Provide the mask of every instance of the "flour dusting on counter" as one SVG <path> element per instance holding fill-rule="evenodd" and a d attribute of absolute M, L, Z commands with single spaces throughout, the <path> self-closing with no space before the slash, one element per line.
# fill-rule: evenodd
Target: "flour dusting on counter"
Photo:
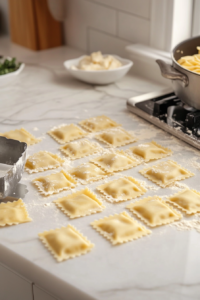
<path fill-rule="evenodd" d="M 175 227 L 178 229 L 176 230 L 182 231 L 195 229 L 196 230 L 200 233 L 200 220 L 198 219 L 194 219 L 196 220 L 189 220 L 191 221 L 184 220 L 170 224 L 170 226 Z"/>
<path fill-rule="evenodd" d="M 170 189 L 174 190 L 189 189 L 189 186 L 181 182 L 176 181 L 178 182 L 174 182 L 168 186 Z"/>
<path fill-rule="evenodd" d="M 151 139 L 156 138 L 157 134 L 162 131 L 158 129 L 157 129 L 152 125 L 150 125 L 147 129 L 146 125 L 144 129 L 139 129 L 136 131 L 128 131 L 130 134 L 134 135 L 140 140 Z"/>
<path fill-rule="evenodd" d="M 65 161 L 63 165 L 63 168 L 67 169 L 66 170 L 73 167 L 73 162 L 71 160 L 67 159 L 65 159 Z"/>
<path fill-rule="evenodd" d="M 51 203 L 46 203 L 45 202 L 44 207 L 48 207 L 51 206 Z"/>
<path fill-rule="evenodd" d="M 145 188 L 149 190 L 156 191 L 160 189 L 160 187 L 155 185 L 154 187 L 154 185 L 150 185 L 146 182 L 141 180 L 138 180 L 141 185 Z"/>
<path fill-rule="evenodd" d="M 193 157 L 189 162 L 192 167 L 200 171 L 200 163 L 196 161 L 199 159 L 200 159 L 200 157 Z"/>

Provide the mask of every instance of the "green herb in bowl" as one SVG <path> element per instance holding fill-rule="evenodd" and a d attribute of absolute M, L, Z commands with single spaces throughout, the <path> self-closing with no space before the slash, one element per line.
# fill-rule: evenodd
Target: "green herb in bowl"
<path fill-rule="evenodd" d="M 8 60 L 10 59 L 5 59 L 3 62 L 1 59 L 0 64 L 0 75 L 4 75 L 15 71 L 20 68 L 21 63 L 17 62 L 19 63 L 16 62 L 16 58 L 11 58 L 13 59 Z"/>

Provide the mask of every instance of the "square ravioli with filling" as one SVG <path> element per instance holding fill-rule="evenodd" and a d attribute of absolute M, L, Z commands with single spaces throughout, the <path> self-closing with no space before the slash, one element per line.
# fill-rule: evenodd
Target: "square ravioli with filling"
<path fill-rule="evenodd" d="M 119 244 L 134 240 L 142 237 L 147 235 L 151 233 L 148 229 L 141 225 L 136 220 L 129 216 L 126 212 L 122 212 L 122 213 L 109 216 L 110 217 L 104 217 L 103 219 L 97 220 L 91 223 L 94 229 L 95 229 L 102 235 L 109 240 L 110 240 L 113 245 Z"/>
<path fill-rule="evenodd" d="M 109 174 L 104 171 L 100 168 L 95 165 L 96 164 L 90 163 L 84 163 L 72 169 L 71 169 L 68 171 L 71 176 L 72 176 L 78 181 L 83 184 L 87 184 L 85 183 L 96 181 L 101 179 L 109 175 Z"/>
<path fill-rule="evenodd" d="M 115 202 L 124 201 L 137 198 L 144 194 L 147 190 L 136 180 L 132 177 L 123 177 L 106 183 L 97 187 L 97 190 L 102 194 L 103 194 L 106 199 L 110 202 Z"/>
<path fill-rule="evenodd" d="M 121 125 L 117 123 L 109 118 L 109 117 L 103 115 L 101 116 L 93 117 L 79 122 L 79 126 L 80 125 L 85 129 L 91 132 L 96 132 L 104 130 L 109 129 L 120 126 Z"/>
<path fill-rule="evenodd" d="M 86 188 L 82 190 L 74 193 L 70 195 L 60 198 L 54 201 L 55 204 L 66 214 L 71 218 L 74 218 L 81 217 L 95 213 L 101 212 L 105 207 L 100 200 L 98 200 L 97 196 L 93 193 L 87 188 Z"/>
<path fill-rule="evenodd" d="M 134 203 L 130 203 L 127 207 L 127 208 L 148 225 L 152 227 L 168 224 L 181 219 L 182 215 L 180 214 L 171 207 L 159 197 L 157 196 L 152 196 L 145 198 L 138 201 Z"/>
<path fill-rule="evenodd" d="M 65 161 L 55 154 L 51 153 L 47 151 L 40 151 L 28 157 L 26 161 L 25 167 L 26 171 L 30 173 L 34 173 L 44 171 L 50 169 L 54 169 L 60 167 L 64 162 Z"/>
<path fill-rule="evenodd" d="M 54 128 L 52 130 L 47 133 L 59 143 L 62 144 L 78 139 L 79 139 L 87 135 L 87 133 L 77 126 L 73 124 L 69 124 L 69 125 L 64 124 Z"/>
<path fill-rule="evenodd" d="M 42 176 L 34 179 L 33 182 L 37 187 L 40 193 L 46 196 L 53 194 L 58 193 L 64 190 L 68 190 L 74 188 L 76 184 L 76 181 L 68 174 L 62 170 L 60 172 L 54 173 L 46 176 Z"/>
<path fill-rule="evenodd" d="M 118 147 L 135 142 L 137 139 L 129 133 L 123 129 L 121 128 L 113 128 L 115 129 L 108 130 L 100 134 L 95 136 L 96 139 L 106 144 L 111 147 Z"/>
<path fill-rule="evenodd" d="M 109 152 L 91 160 L 91 162 L 102 168 L 104 170 L 108 172 L 115 172 L 124 170 L 132 168 L 140 164 L 140 161 L 134 158 L 129 156 L 123 151 L 117 151 L 115 152 Z"/>
<path fill-rule="evenodd" d="M 192 176 L 194 176 L 194 174 L 180 166 L 175 161 L 169 160 L 168 161 L 162 162 L 158 164 L 144 169 L 139 171 L 141 174 L 150 180 L 154 182 L 162 187 L 165 187 L 172 183 L 176 181 L 182 180 Z"/>
<path fill-rule="evenodd" d="M 129 148 L 126 152 L 129 154 L 131 154 L 140 159 L 146 162 L 158 159 L 163 158 L 172 154 L 172 152 L 171 150 L 160 145 L 153 141 L 152 141 L 148 143 L 143 143 L 133 147 Z"/>
<path fill-rule="evenodd" d="M 0 133 L 0 136 L 3 136 L 9 139 L 11 139 L 18 140 L 18 141 L 26 143 L 29 146 L 37 143 L 41 141 L 41 139 L 36 138 L 31 134 L 23 128 L 19 129 L 13 130 L 3 133 Z"/>
<path fill-rule="evenodd" d="M 168 198 L 168 201 L 187 214 L 189 214 L 200 213 L 200 192 L 198 192 L 195 190 L 186 189 Z"/>
<path fill-rule="evenodd" d="M 0 226 L 12 225 L 16 225 L 18 224 L 32 221 L 33 220 L 29 217 L 24 203 L 21 198 L 16 201 L 4 203 L 0 203 Z"/>
<path fill-rule="evenodd" d="M 46 247 L 52 254 L 57 260 L 59 262 L 78 256 L 85 254 L 91 250 L 94 246 L 94 245 L 75 228 L 71 225 L 70 224 L 66 227 L 63 227 L 48 231 L 44 231 L 43 233 L 39 233 L 38 235 L 40 239 Z"/>
<path fill-rule="evenodd" d="M 91 142 L 88 140 L 81 140 L 79 141 L 71 142 L 65 145 L 60 147 L 61 152 L 63 153 L 71 159 L 76 159 L 91 155 L 99 152 L 103 150 L 97 143 Z"/>

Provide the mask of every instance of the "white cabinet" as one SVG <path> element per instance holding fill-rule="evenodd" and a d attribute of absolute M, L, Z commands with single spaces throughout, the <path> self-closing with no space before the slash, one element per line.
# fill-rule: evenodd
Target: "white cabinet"
<path fill-rule="evenodd" d="M 58 300 L 60 299 L 53 297 L 55 296 L 50 295 L 50 294 L 34 284 L 33 286 L 34 300 Z"/>
<path fill-rule="evenodd" d="M 49 293 L 31 282 L 14 271 L 6 266 L 0 263 L 0 300 L 59 300 L 59 299 Z"/>
<path fill-rule="evenodd" d="M 4 265 L 0 264 L 0 299 L 5 300 L 33 300 L 33 298 L 32 283 Z"/>

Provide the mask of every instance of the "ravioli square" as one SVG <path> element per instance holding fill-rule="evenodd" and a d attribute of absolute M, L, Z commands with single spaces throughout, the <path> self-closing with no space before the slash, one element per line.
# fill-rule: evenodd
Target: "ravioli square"
<path fill-rule="evenodd" d="M 141 159 L 146 162 L 150 162 L 149 161 L 158 159 L 163 158 L 172 154 L 172 151 L 169 149 L 162 146 L 158 144 L 154 141 L 152 141 L 148 143 L 143 143 L 133 147 L 129 148 L 127 151 L 128 154 L 131 154 Z"/>
<path fill-rule="evenodd" d="M 90 132 L 96 132 L 104 130 L 109 129 L 120 126 L 121 125 L 112 120 L 109 117 L 102 115 L 100 116 L 94 117 L 84 120 L 78 123 L 82 126 L 82 127 Z"/>
<path fill-rule="evenodd" d="M 140 161 L 134 158 L 129 156 L 123 151 L 118 151 L 114 152 L 108 152 L 98 157 L 91 160 L 90 161 L 98 166 L 107 172 L 111 172 L 110 173 L 124 170 L 132 168 L 140 164 Z"/>
<path fill-rule="evenodd" d="M 137 139 L 129 133 L 123 129 L 121 128 L 114 128 L 101 133 L 101 134 L 96 135 L 95 138 L 100 141 L 105 143 L 106 144 L 111 147 L 118 147 L 135 142 Z"/>
<path fill-rule="evenodd" d="M 171 207 L 165 202 L 163 201 L 161 197 L 155 196 L 150 196 L 148 197 L 140 200 L 135 202 L 136 203 L 131 203 L 126 207 L 149 226 L 153 227 L 168 224 L 181 219 L 182 215 L 180 214 Z"/>
<path fill-rule="evenodd" d="M 108 176 L 108 174 L 100 168 L 95 165 L 96 164 L 90 163 L 84 163 L 82 164 L 69 170 L 68 173 L 72 176 L 78 181 L 83 184 L 84 184 L 102 179 L 103 178 L 106 176 Z"/>
<path fill-rule="evenodd" d="M 54 169 L 60 167 L 64 162 L 65 161 L 58 156 L 58 155 L 51 153 L 47 151 L 40 151 L 28 157 L 26 161 L 25 168 L 28 173 L 34 173 L 44 171 L 50 169 Z"/>
<path fill-rule="evenodd" d="M 69 125 L 64 124 L 54 128 L 52 130 L 47 133 L 59 143 L 62 144 L 64 144 L 74 140 L 79 139 L 86 136 L 87 134 L 87 133 L 77 126 L 73 124 L 69 124 Z"/>
<path fill-rule="evenodd" d="M 16 225 L 18 224 L 32 221 L 33 220 L 29 217 L 24 203 L 21 198 L 16 201 L 4 203 L 0 203 L 0 226 L 12 225 Z"/>
<path fill-rule="evenodd" d="M 187 214 L 189 214 L 200 213 L 200 192 L 198 192 L 195 190 L 186 189 L 168 198 L 168 201 Z"/>
<path fill-rule="evenodd" d="M 151 233 L 148 229 L 143 226 L 138 222 L 127 214 L 126 212 L 122 212 L 122 213 L 109 216 L 99 220 L 95 220 L 95 221 L 91 223 L 92 227 L 95 229 L 102 235 L 110 241 L 114 245 L 120 244 L 140 238 L 147 235 Z"/>
<path fill-rule="evenodd" d="M 33 182 L 36 186 L 41 194 L 47 196 L 53 194 L 58 193 L 64 190 L 68 190 L 74 188 L 76 184 L 76 181 L 68 174 L 63 170 L 62 170 L 59 172 L 48 175 L 39 177 L 34 179 Z"/>
<path fill-rule="evenodd" d="M 60 198 L 54 201 L 55 204 L 67 215 L 72 219 L 73 218 L 81 217 L 93 214 L 93 213 L 97 213 L 102 211 L 105 207 L 100 200 L 98 200 L 97 196 L 93 193 L 87 188 L 86 188 L 82 190 L 74 193 L 62 198 Z"/>
<path fill-rule="evenodd" d="M 71 142 L 65 145 L 60 147 L 61 152 L 63 153 L 71 159 L 76 159 L 85 157 L 99 152 L 104 148 L 101 148 L 97 143 L 93 143 L 88 140 L 81 140 L 79 141 Z"/>
<path fill-rule="evenodd" d="M 174 161 L 170 160 L 164 162 L 162 162 L 156 165 L 150 167 L 144 168 L 145 169 L 139 171 L 141 174 L 150 180 L 154 182 L 162 187 L 165 187 L 174 182 L 188 178 L 195 175 L 193 173 L 185 169 L 179 165 Z"/>
<path fill-rule="evenodd" d="M 13 130 L 3 133 L 0 133 L 0 136 L 7 137 L 5 138 L 17 140 L 25 143 L 29 146 L 37 143 L 41 141 L 41 139 L 36 138 L 31 134 L 23 128 L 19 129 Z"/>
<path fill-rule="evenodd" d="M 97 190 L 102 194 L 103 194 L 106 199 L 110 202 L 115 202 L 124 201 L 137 198 L 144 194 L 147 190 L 136 180 L 132 177 L 123 177 L 106 183 L 97 187 Z"/>
<path fill-rule="evenodd" d="M 40 239 L 48 250 L 49 250 L 56 260 L 59 262 L 85 254 L 90 251 L 95 246 L 90 241 L 79 232 L 76 228 L 69 224 L 67 227 L 63 227 L 48 231 L 44 231 L 43 233 L 39 233 L 38 235 Z"/>

